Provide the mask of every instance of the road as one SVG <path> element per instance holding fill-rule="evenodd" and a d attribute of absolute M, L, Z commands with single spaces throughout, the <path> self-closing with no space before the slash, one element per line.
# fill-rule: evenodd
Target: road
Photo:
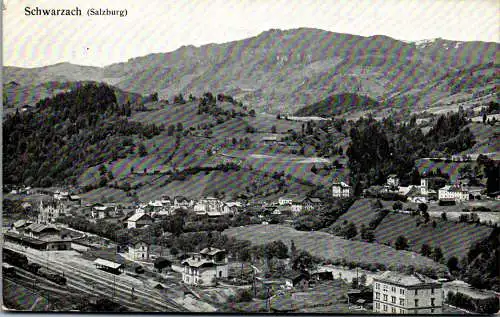
<path fill-rule="evenodd" d="M 9 242 L 5 242 L 5 247 L 17 251 L 26 255 L 29 261 L 37 263 L 60 274 L 64 273 L 64 275 L 67 279 L 67 286 L 87 294 L 107 297 L 112 300 L 114 300 L 133 311 L 142 312 L 184 312 L 188 310 L 173 300 L 162 295 L 154 289 L 146 287 L 142 282 L 122 274 L 118 276 L 95 268 L 92 263 L 85 263 L 89 261 L 65 255 L 69 251 L 40 251 L 23 247 Z M 133 297 L 132 299 L 132 288 L 134 288 Z"/>

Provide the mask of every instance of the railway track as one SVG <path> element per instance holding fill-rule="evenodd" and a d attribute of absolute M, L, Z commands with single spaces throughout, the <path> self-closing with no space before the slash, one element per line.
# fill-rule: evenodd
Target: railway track
<path fill-rule="evenodd" d="M 106 272 L 95 269 L 92 273 L 88 270 L 73 266 L 66 263 L 47 259 L 42 259 L 33 251 L 10 244 L 5 246 L 26 255 L 30 262 L 35 262 L 47 267 L 50 265 L 49 269 L 57 273 L 64 273 L 67 279 L 67 286 L 88 294 L 104 296 L 116 301 L 133 311 L 146 312 L 183 312 L 188 310 L 171 299 L 163 297 L 158 293 L 140 286 L 141 285 L 131 285 L 122 280 L 120 282 L 120 277 Z M 134 288 L 133 297 L 132 296 L 132 288 Z"/>

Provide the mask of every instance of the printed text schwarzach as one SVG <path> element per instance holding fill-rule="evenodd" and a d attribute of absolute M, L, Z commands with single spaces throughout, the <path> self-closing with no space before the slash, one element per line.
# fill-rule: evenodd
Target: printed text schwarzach
<path fill-rule="evenodd" d="M 33 8 L 29 7 L 25 7 L 25 15 L 28 16 L 79 16 L 83 15 L 81 9 L 77 7 L 73 9 L 45 9 L 37 7 Z"/>

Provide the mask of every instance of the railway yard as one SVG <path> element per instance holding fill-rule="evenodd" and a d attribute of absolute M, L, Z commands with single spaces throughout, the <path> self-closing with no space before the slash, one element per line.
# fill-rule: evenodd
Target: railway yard
<path fill-rule="evenodd" d="M 46 277 L 29 271 L 15 263 L 9 263 L 15 267 L 15 273 L 4 274 L 4 287 L 18 287 L 26 289 L 35 297 L 40 297 L 39 301 L 47 302 L 51 310 L 86 310 L 85 307 L 96 305 L 98 301 L 108 300 L 107 307 L 112 307 L 114 311 L 181 312 L 187 310 L 172 298 L 175 293 L 161 292 L 144 282 L 124 274 L 117 275 L 97 269 L 93 266 L 92 262 L 79 258 L 75 251 L 41 251 L 23 247 L 6 241 L 4 248 L 26 257 L 29 263 L 37 263 L 41 270 L 49 271 L 55 276 L 63 276 L 66 283 L 51 281 Z M 30 307 L 12 307 L 12 309 L 23 309 L 30 310 Z"/>

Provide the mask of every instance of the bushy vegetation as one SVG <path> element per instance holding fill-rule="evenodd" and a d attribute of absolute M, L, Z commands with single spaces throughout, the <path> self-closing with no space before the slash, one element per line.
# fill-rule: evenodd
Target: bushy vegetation
<path fill-rule="evenodd" d="M 483 299 L 475 299 L 465 294 L 459 292 L 455 293 L 451 292 L 448 292 L 446 300 L 447 300 L 448 304 L 469 310 L 475 312 L 482 314 L 494 314 L 498 312 L 499 308 L 499 299 L 493 296 L 489 298 Z"/>
<path fill-rule="evenodd" d="M 3 159 L 5 163 L 3 169 L 4 183 L 21 184 L 35 186 L 48 187 L 57 184 L 76 182 L 76 177 L 82 173 L 86 166 L 92 166 L 97 165 L 107 160 L 113 160 L 126 156 L 128 149 L 122 145 L 122 141 L 120 137 L 138 135 L 148 138 L 160 134 L 161 128 L 157 126 L 128 122 L 127 117 L 130 112 L 130 103 L 119 105 L 114 90 L 107 85 L 90 83 L 74 90 L 41 100 L 37 103 L 38 112 L 15 113 L 6 117 L 3 126 L 4 144 Z"/>
<path fill-rule="evenodd" d="M 347 151 L 352 180 L 354 184 L 355 192 L 359 194 L 364 189 L 372 185 L 380 185 L 384 184 L 389 173 L 399 175 L 402 183 L 410 183 L 415 161 L 419 158 L 429 156 L 431 152 L 438 152 L 446 154 L 451 154 L 463 151 L 471 147 L 474 143 L 473 136 L 470 130 L 464 126 L 469 123 L 462 110 L 457 113 L 444 115 L 439 117 L 436 123 L 427 134 L 423 134 L 421 129 L 416 123 L 416 117 L 412 117 L 409 123 L 404 123 L 396 125 L 393 118 L 389 117 L 380 122 L 372 118 L 362 118 L 353 124 L 350 132 L 351 142 Z"/>

